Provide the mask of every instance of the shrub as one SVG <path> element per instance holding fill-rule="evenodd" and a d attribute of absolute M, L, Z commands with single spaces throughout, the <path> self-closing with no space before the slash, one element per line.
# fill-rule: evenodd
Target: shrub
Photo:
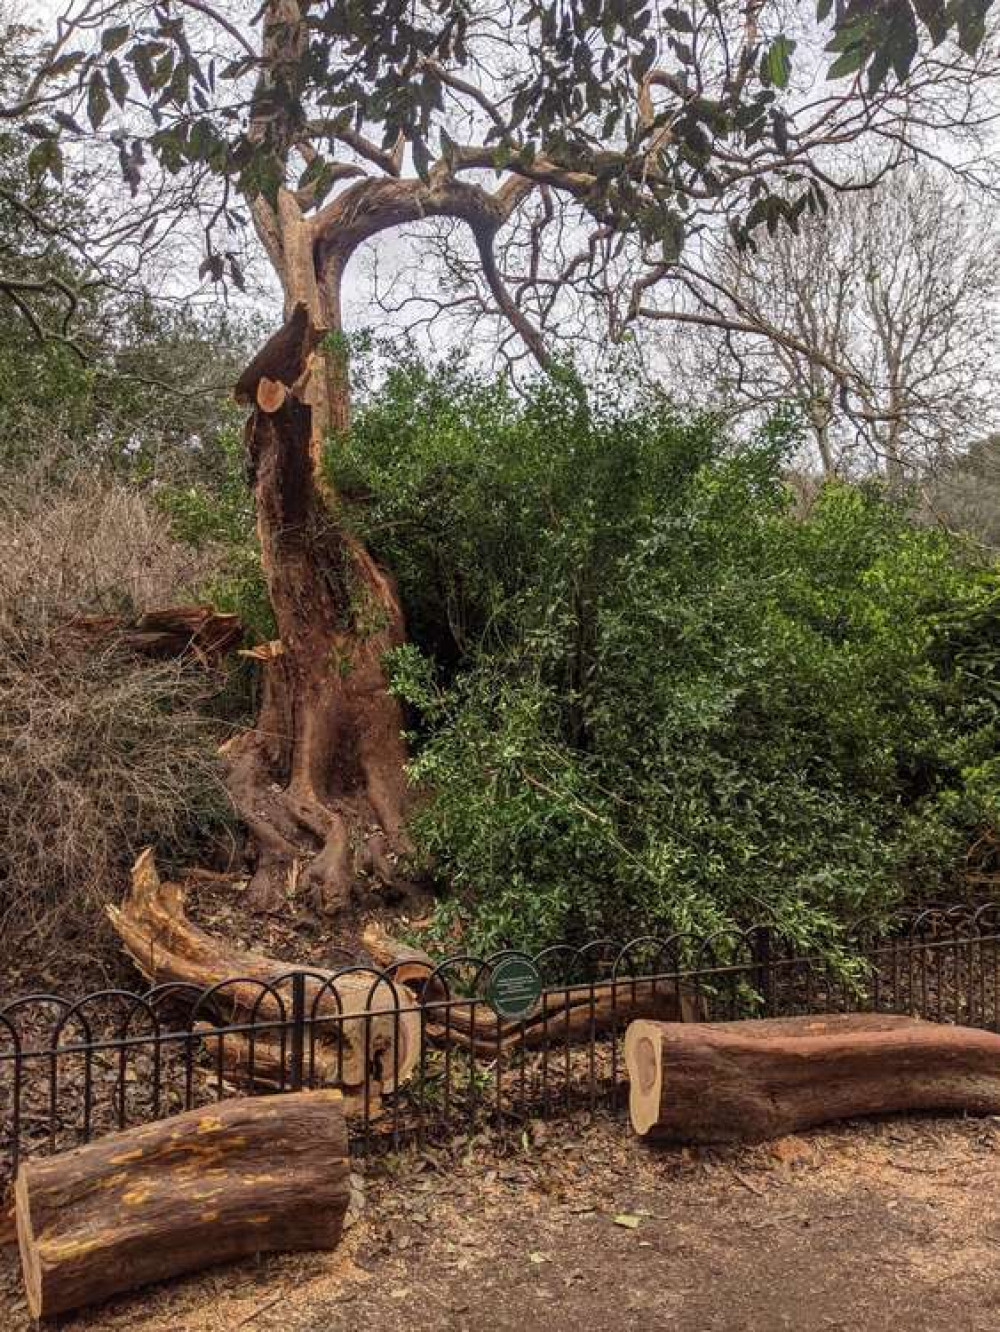
<path fill-rule="evenodd" d="M 612 396 L 587 405 L 571 381 L 537 386 L 523 402 L 450 368 L 431 373 L 404 365 L 331 461 L 338 483 L 355 497 L 354 521 L 399 578 L 415 643 L 394 658 L 395 686 L 416 711 L 412 776 L 426 794 L 413 831 L 448 891 L 438 923 L 460 922 L 478 946 L 532 945 L 601 932 L 711 930 L 762 919 L 802 944 L 829 943 L 846 922 L 938 885 L 953 872 L 970 829 L 997 819 L 998 583 L 995 570 L 973 566 L 947 536 L 919 527 L 874 489 L 830 486 L 801 521 L 792 515 L 781 466 L 796 442 L 791 424 L 778 419 L 751 447 L 735 448 L 711 417 L 685 418 L 655 395 L 621 410 Z"/>

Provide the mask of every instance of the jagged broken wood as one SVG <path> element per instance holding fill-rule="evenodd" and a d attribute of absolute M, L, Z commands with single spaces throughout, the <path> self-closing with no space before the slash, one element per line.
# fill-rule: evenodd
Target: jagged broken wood
<path fill-rule="evenodd" d="M 245 428 L 246 459 L 255 501 L 262 567 L 277 631 L 274 650 L 255 654 L 261 672 L 261 704 L 256 726 L 223 745 L 230 795 L 249 831 L 254 863 L 249 897 L 259 909 L 282 910 L 294 886 L 322 910 L 335 912 L 346 906 L 355 891 L 367 895 L 376 884 L 402 893 L 408 885 L 404 865 L 410 846 L 404 825 L 410 794 L 405 774 L 406 753 L 401 703 L 389 692 L 383 662 L 386 651 L 405 641 L 402 610 L 393 581 L 342 522 L 322 466 L 323 431 L 314 410 L 322 389 L 325 331 L 301 300 L 239 379 L 234 396 L 251 410 Z"/>
<path fill-rule="evenodd" d="M 188 605 L 146 611 L 136 619 L 128 620 L 119 616 L 84 616 L 75 618 L 69 627 L 73 631 L 94 639 L 112 638 L 131 651 L 147 656 L 164 657 L 192 656 L 207 665 L 215 663 L 243 640 L 243 627 L 237 615 L 217 611 L 209 605 Z"/>
<path fill-rule="evenodd" d="M 268 991 L 275 980 L 297 969 L 294 963 L 239 949 L 193 924 L 185 913 L 181 886 L 159 878 L 151 849 L 145 849 L 133 865 L 130 893 L 120 907 L 108 907 L 108 914 L 129 955 L 146 978 L 155 983 L 180 982 L 202 991 L 225 981 L 212 1000 L 223 1021 L 262 1024 L 287 1021 L 290 1015 L 290 984 L 286 981 L 279 996 Z M 343 975 L 310 966 L 305 982 L 306 1013 L 319 1021 L 309 1027 L 310 1044 L 305 1057 L 307 1070 L 316 1071 L 316 1081 L 335 1084 L 345 1091 L 348 1112 L 359 1101 L 366 1086 L 391 1091 L 410 1077 L 419 1061 L 420 1019 L 406 992 L 364 973 Z M 240 1036 L 227 1037 L 235 1070 L 249 1062 L 249 1050 L 239 1052 Z M 269 1043 L 279 1040 L 273 1030 L 255 1035 L 263 1068 L 267 1063 Z"/>
<path fill-rule="evenodd" d="M 630 1086 L 630 1118 L 638 1135 L 691 1142 L 762 1140 L 838 1119 L 911 1110 L 963 1111 L 975 1114 L 1000 1114 L 1000 1035 L 976 1029 L 938 1024 L 896 1015 L 836 1014 L 814 1017 L 683 1024 L 638 1020 L 626 1032 L 624 1051 Z"/>
<path fill-rule="evenodd" d="M 339 1091 L 320 1091 L 231 1100 L 110 1135 L 67 1153 L 30 1160 L 20 1167 L 15 1190 L 18 1240 L 29 1313 L 44 1319 L 158 1280 L 265 1251 L 333 1248 L 338 1243 L 350 1197 L 350 1171 L 346 1125 Z"/>

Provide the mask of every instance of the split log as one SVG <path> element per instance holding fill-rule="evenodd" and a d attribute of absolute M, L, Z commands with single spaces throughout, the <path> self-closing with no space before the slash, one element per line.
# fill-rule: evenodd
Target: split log
<path fill-rule="evenodd" d="M 290 987 L 286 981 L 279 998 L 268 993 L 265 986 L 299 968 L 293 963 L 238 949 L 192 923 L 185 914 L 181 886 L 159 878 L 151 849 L 145 849 L 133 866 L 131 891 L 120 909 L 111 905 L 107 912 L 129 955 L 146 978 L 155 983 L 182 982 L 203 990 L 231 978 L 240 978 L 217 992 L 215 1004 L 225 1020 L 266 1023 L 289 1018 Z M 315 1050 L 330 1081 L 355 1096 L 367 1082 L 389 1092 L 409 1078 L 419 1060 L 420 1020 L 404 988 L 393 993 L 387 983 L 375 984 L 376 977 L 310 968 L 305 984 L 306 1012 L 320 1021 L 311 1029 Z"/>
<path fill-rule="evenodd" d="M 209 605 L 193 605 L 150 610 L 131 622 L 119 616 L 84 616 L 75 618 L 70 628 L 93 638 L 116 637 L 123 646 L 141 655 L 161 657 L 178 657 L 191 655 L 208 664 L 213 663 L 237 646 L 243 638 L 243 626 L 235 614 L 219 612 Z"/>
<path fill-rule="evenodd" d="M 689 1025 L 640 1020 L 632 1023 L 625 1036 L 625 1060 L 630 1083 L 630 1118 L 638 1135 L 692 1142 L 762 1140 L 839 1119 L 912 1110 L 962 1111 L 977 1114 L 1000 1114 L 1000 1035 L 976 1029 L 943 1025 L 900 1016 L 868 1014 L 836 1014 L 827 1016 Z"/>
<path fill-rule="evenodd" d="M 229 1033 L 210 1023 L 195 1023 L 195 1030 L 202 1039 L 215 1067 L 220 1069 L 224 1079 L 240 1088 L 266 1092 L 287 1091 L 292 1085 L 292 1053 L 287 1039 L 283 1050 L 279 1041 L 260 1035 L 251 1040 L 240 1033 Z M 303 1080 L 308 1087 L 336 1087 L 342 1080 L 340 1061 L 336 1050 L 316 1044 L 304 1059 Z M 342 1087 L 344 1113 L 348 1119 L 378 1119 L 383 1113 L 383 1085 L 370 1077 L 366 1087 Z M 367 1092 L 367 1114 L 365 1102 Z"/>
<path fill-rule="evenodd" d="M 340 1094 L 333 1090 L 229 1101 L 108 1136 L 67 1153 L 28 1161 L 19 1170 L 15 1191 L 18 1238 L 28 1306 L 33 1318 L 46 1318 L 158 1280 L 265 1251 L 333 1248 L 338 1242 L 350 1195 L 348 1141 Z"/>

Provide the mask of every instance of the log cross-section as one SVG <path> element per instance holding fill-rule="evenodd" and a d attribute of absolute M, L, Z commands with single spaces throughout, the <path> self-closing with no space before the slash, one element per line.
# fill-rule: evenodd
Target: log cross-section
<path fill-rule="evenodd" d="M 339 1091 L 319 1091 L 232 1100 L 115 1134 L 66 1153 L 26 1162 L 19 1171 L 15 1191 L 17 1229 L 28 1307 L 34 1318 L 49 1317 L 154 1281 L 264 1251 L 333 1248 L 339 1239 L 351 1191 L 346 1124 Z"/>
<path fill-rule="evenodd" d="M 970 1028 L 947 1026 L 896 1015 L 836 1014 L 821 1016 L 719 1023 L 632 1022 L 626 1034 L 624 1051 L 630 1086 L 630 1118 L 638 1135 L 691 1142 L 762 1140 L 839 1119 L 912 1110 L 963 1111 L 976 1114 L 1000 1114 L 1000 1034 Z"/>

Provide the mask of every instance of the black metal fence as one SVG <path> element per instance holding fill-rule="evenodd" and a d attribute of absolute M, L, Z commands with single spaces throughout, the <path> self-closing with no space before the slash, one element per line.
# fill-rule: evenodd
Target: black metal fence
<path fill-rule="evenodd" d="M 173 982 L 140 994 L 112 988 L 74 1000 L 51 994 L 32 994 L 0 1005 L 0 1192 L 27 1154 L 63 1150 L 96 1136 L 233 1095 L 342 1086 L 357 1152 L 491 1126 L 503 1132 L 531 1117 L 622 1111 L 626 1101 L 621 1037 L 633 1016 L 699 1021 L 837 1011 L 887 1011 L 1000 1030 L 1000 903 L 983 906 L 926 909 L 883 930 L 859 928 L 837 963 L 783 946 L 766 927 L 711 935 L 644 936 L 621 946 L 603 938 L 578 948 L 553 945 L 531 959 L 543 982 L 540 997 L 527 1017 L 505 1020 L 490 1007 L 488 982 L 510 952 L 489 958 L 454 956 L 416 976 L 351 964 L 331 974 L 300 969 L 271 980 L 236 976 L 204 990 Z"/>

